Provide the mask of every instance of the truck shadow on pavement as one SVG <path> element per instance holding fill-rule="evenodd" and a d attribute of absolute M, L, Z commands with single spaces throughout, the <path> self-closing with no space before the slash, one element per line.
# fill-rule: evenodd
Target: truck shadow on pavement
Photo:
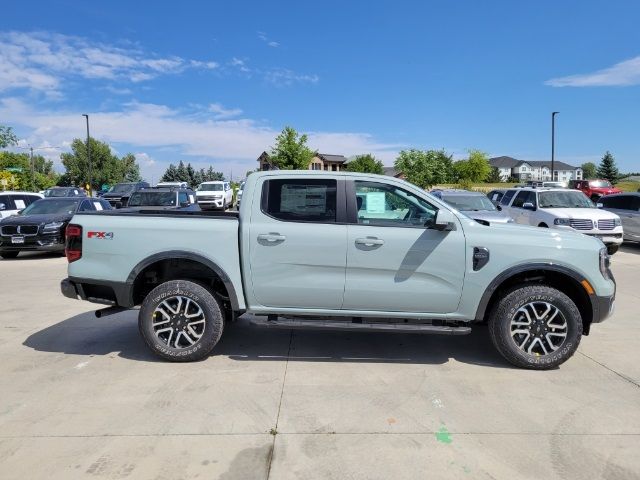
<path fill-rule="evenodd" d="M 227 327 L 221 340 L 213 351 L 209 360 L 218 356 L 225 356 L 236 361 L 280 361 L 313 362 L 438 364 L 445 364 L 452 360 L 463 363 L 499 368 L 514 368 L 497 353 L 491 343 L 486 326 L 476 326 L 469 335 L 459 336 L 364 332 L 276 330 L 251 326 L 247 318 L 240 318 L 237 322 Z M 163 362 L 150 351 L 139 334 L 137 324 L 137 309 L 101 318 L 95 318 L 93 311 L 80 314 L 31 334 L 22 344 L 38 351 L 61 353 L 86 356 L 98 355 L 117 356 L 136 361 Z"/>

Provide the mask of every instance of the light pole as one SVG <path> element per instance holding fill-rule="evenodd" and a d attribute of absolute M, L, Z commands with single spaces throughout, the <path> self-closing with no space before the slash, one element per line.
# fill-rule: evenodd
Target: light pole
<path fill-rule="evenodd" d="M 35 193 L 35 185 L 34 168 L 33 151 L 33 147 L 30 147 L 30 157 L 31 171 L 32 189 Z"/>
<path fill-rule="evenodd" d="M 552 123 L 551 146 L 551 181 L 555 181 L 554 173 L 555 151 L 555 115 L 559 113 L 560 112 L 555 111 L 553 112 L 552 113 Z"/>
<path fill-rule="evenodd" d="M 88 162 L 89 194 L 90 198 L 92 195 L 92 171 L 91 167 L 90 144 L 89 121 L 89 114 L 82 114 L 82 116 L 86 118 L 87 140 L 87 152 Z"/>

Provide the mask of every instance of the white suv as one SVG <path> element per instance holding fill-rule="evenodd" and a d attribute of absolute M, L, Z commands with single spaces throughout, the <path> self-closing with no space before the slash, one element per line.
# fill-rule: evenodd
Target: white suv
<path fill-rule="evenodd" d="M 232 190 L 229 182 L 221 181 L 212 181 L 210 182 L 204 182 L 199 185 L 196 192 L 196 199 L 198 204 L 202 210 L 209 209 L 219 209 L 226 210 L 233 202 L 233 190 Z"/>
<path fill-rule="evenodd" d="M 34 202 L 44 197 L 41 193 L 13 191 L 4 191 L 0 193 L 0 219 L 14 215 Z"/>
<path fill-rule="evenodd" d="M 623 241 L 623 230 L 620 218 L 613 213 L 599 209 L 582 191 L 559 188 L 519 188 L 507 190 L 501 200 L 500 205 L 503 211 L 513 218 L 517 223 L 541 227 L 565 229 L 571 229 L 581 233 L 599 238 L 607 247 L 609 254 L 615 253 Z"/>

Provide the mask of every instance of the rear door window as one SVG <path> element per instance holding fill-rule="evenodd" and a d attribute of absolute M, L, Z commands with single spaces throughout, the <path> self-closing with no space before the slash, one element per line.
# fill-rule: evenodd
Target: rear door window
<path fill-rule="evenodd" d="M 264 181 L 262 196 L 262 211 L 269 216 L 284 221 L 303 222 L 336 223 L 336 205 L 337 181 L 330 179 L 276 179 Z"/>
<path fill-rule="evenodd" d="M 503 196 L 500 202 L 501 206 L 502 205 L 508 206 L 511 200 L 516 192 L 516 190 L 508 190 Z"/>
<path fill-rule="evenodd" d="M 513 202 L 512 207 L 519 208 L 523 208 L 524 203 L 532 203 L 535 207 L 536 203 L 535 193 L 530 191 L 520 191 L 516 197 Z"/>
<path fill-rule="evenodd" d="M 4 206 L 3 210 L 15 210 L 16 208 L 12 195 L 1 195 L 0 198 L 0 204 L 4 204 Z"/>

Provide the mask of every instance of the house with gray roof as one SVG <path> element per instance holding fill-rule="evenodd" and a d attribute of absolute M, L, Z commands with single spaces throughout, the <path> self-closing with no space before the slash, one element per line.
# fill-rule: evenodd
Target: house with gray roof
<path fill-rule="evenodd" d="M 501 156 L 488 159 L 492 167 L 498 168 L 501 177 L 504 181 L 512 177 L 522 181 L 532 180 L 537 181 L 560 181 L 579 180 L 583 179 L 583 170 L 579 167 L 573 166 L 560 161 L 554 161 L 554 171 L 552 176 L 551 169 L 551 160 L 542 161 L 524 160 L 520 160 L 507 156 Z"/>
<path fill-rule="evenodd" d="M 317 151 L 309 164 L 308 170 L 338 171 L 345 170 L 347 159 L 344 155 L 317 153 Z M 269 154 L 263 151 L 257 160 L 259 163 L 259 170 L 271 170 L 275 168 L 271 161 Z"/>

